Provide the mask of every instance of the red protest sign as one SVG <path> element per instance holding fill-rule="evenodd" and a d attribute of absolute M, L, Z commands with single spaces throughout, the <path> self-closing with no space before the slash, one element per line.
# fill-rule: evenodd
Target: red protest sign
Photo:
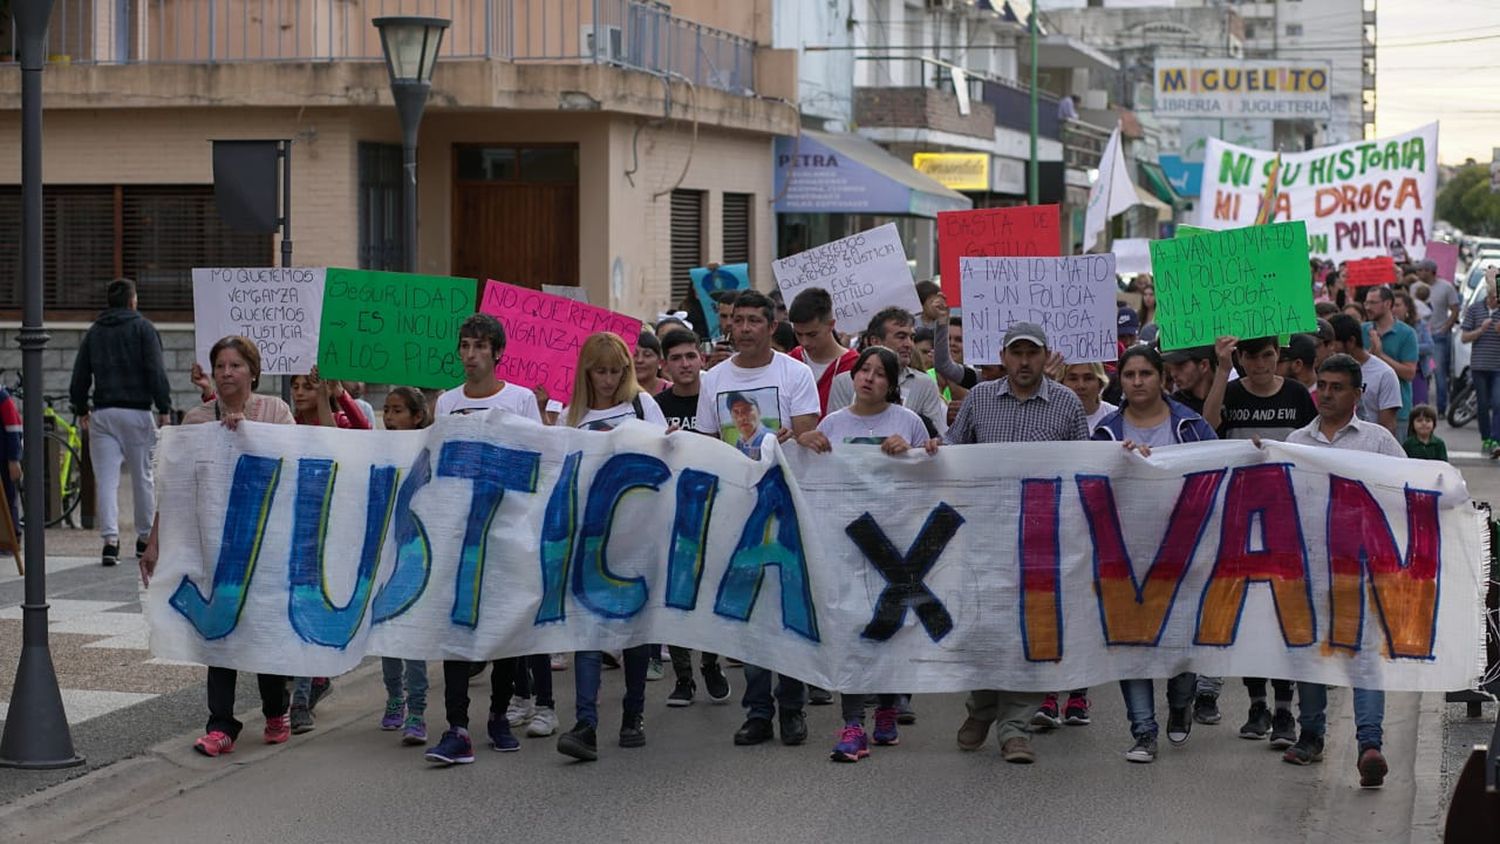
<path fill-rule="evenodd" d="M 938 212 L 937 220 L 942 290 L 951 305 L 961 301 L 959 259 L 965 257 L 1054 257 L 1060 255 L 1059 207 L 1055 205 L 1041 205 L 945 212 Z"/>
<path fill-rule="evenodd" d="M 611 331 L 619 335 L 633 354 L 642 325 L 639 320 L 595 306 L 539 291 L 487 280 L 479 310 L 500 320 L 506 332 L 506 349 L 497 367 L 498 378 L 529 388 L 542 385 L 550 397 L 566 405 L 571 399 L 578 351 L 589 335 L 599 331 Z"/>
<path fill-rule="evenodd" d="M 1398 279 L 1394 258 L 1388 255 L 1364 259 L 1352 260 L 1346 263 L 1345 284 L 1350 288 L 1391 284 Z"/>

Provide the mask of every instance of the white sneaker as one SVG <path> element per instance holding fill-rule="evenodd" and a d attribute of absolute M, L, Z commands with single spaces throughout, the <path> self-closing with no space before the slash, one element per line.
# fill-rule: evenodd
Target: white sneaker
<path fill-rule="evenodd" d="M 517 727 L 521 726 L 532 720 L 536 711 L 531 699 L 513 696 L 506 712 L 506 717 L 510 726 Z"/>
<path fill-rule="evenodd" d="M 558 726 L 557 715 L 552 707 L 541 706 L 535 708 L 535 713 L 526 730 L 526 735 L 530 737 L 546 737 L 555 733 Z"/>
<path fill-rule="evenodd" d="M 569 665 L 568 655 L 565 653 L 555 653 L 550 655 L 550 667 L 552 671 L 564 671 L 568 669 Z"/>

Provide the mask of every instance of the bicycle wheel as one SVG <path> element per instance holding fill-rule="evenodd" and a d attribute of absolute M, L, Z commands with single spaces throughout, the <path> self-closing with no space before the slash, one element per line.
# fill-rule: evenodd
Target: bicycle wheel
<path fill-rule="evenodd" d="M 53 471 L 50 461 L 44 461 L 45 470 L 49 475 L 43 479 L 47 489 L 53 489 L 53 484 L 58 484 L 60 506 L 46 522 L 46 527 L 54 527 L 60 524 L 74 512 L 80 503 L 82 490 L 81 477 L 81 455 L 59 432 L 51 431 L 44 434 L 45 448 L 57 448 L 59 456 L 58 464 L 69 466 L 68 477 L 60 479 L 51 476 Z M 24 488 L 29 479 L 23 478 L 17 489 L 20 500 L 18 507 L 21 515 L 19 527 L 23 527 L 28 516 L 25 507 L 25 497 Z"/>

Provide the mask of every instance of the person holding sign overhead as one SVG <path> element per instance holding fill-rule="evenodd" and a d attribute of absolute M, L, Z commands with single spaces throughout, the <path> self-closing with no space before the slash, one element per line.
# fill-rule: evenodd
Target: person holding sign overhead
<path fill-rule="evenodd" d="M 754 424 L 774 431 L 781 441 L 813 430 L 821 413 L 817 391 L 810 368 L 770 348 L 776 307 L 770 298 L 754 290 L 741 291 L 733 302 L 730 330 L 737 352 L 724 363 L 708 370 L 701 378 L 697 415 L 697 431 L 717 435 L 726 442 L 739 447 L 751 420 L 744 420 L 745 405 L 752 403 L 757 408 Z M 790 746 L 805 743 L 808 733 L 803 711 L 807 694 L 806 685 L 793 677 L 781 676 L 773 699 L 770 671 L 747 663 L 744 668 L 747 687 L 743 699 L 748 718 L 734 736 L 735 745 L 758 745 L 774 737 L 772 715 L 778 715 L 782 742 Z"/>

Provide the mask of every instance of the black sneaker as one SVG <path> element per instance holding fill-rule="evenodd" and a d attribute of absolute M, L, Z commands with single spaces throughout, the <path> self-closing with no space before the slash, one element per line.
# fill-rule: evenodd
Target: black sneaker
<path fill-rule="evenodd" d="M 619 745 L 623 748 L 634 748 L 643 747 L 646 743 L 646 735 L 644 731 L 643 714 L 636 712 L 628 712 L 623 715 L 619 738 Z"/>
<path fill-rule="evenodd" d="M 557 748 L 559 753 L 581 761 L 594 761 L 598 759 L 596 733 L 595 726 L 586 722 L 580 721 L 572 729 L 559 737 Z"/>
<path fill-rule="evenodd" d="M 911 695 L 900 695 L 897 707 L 897 722 L 901 725 L 912 725 L 916 723 L 917 717 L 915 712 L 911 705 Z"/>
<path fill-rule="evenodd" d="M 1239 729 L 1239 736 L 1244 739 L 1255 740 L 1262 740 L 1266 738 L 1271 728 L 1272 719 L 1270 710 L 1262 700 L 1251 704 L 1247 722 Z"/>
<path fill-rule="evenodd" d="M 831 705 L 833 701 L 833 697 L 831 691 L 814 686 L 808 686 L 808 704 L 816 706 Z"/>
<path fill-rule="evenodd" d="M 1166 733 L 1170 743 L 1175 746 L 1181 746 L 1188 740 L 1192 725 L 1192 719 L 1186 706 L 1179 708 L 1170 708 Z"/>
<path fill-rule="evenodd" d="M 1289 709 L 1277 707 L 1273 717 L 1270 738 L 1270 746 L 1275 749 L 1285 749 L 1294 745 L 1297 737 L 1297 727 L 1295 719 Z"/>
<path fill-rule="evenodd" d="M 763 718 L 751 717 L 746 720 L 734 736 L 734 745 L 743 746 L 757 745 L 774 738 L 775 731 L 771 721 Z"/>
<path fill-rule="evenodd" d="M 137 559 L 141 558 L 147 549 L 148 543 L 147 539 L 142 538 L 138 538 L 135 544 L 136 555 Z"/>
<path fill-rule="evenodd" d="M 702 672 L 706 692 L 712 703 L 722 703 L 728 700 L 731 694 L 731 686 L 719 665 L 715 664 L 710 667 L 705 667 Z"/>
<path fill-rule="evenodd" d="M 119 557 L 119 547 L 118 543 L 108 543 L 104 545 L 101 556 L 101 564 L 105 567 L 113 567 L 117 565 Z"/>
<path fill-rule="evenodd" d="M 1222 717 L 1217 704 L 1217 696 L 1210 694 L 1200 694 L 1195 697 L 1193 716 L 1194 720 L 1201 724 L 1214 725 L 1220 722 Z"/>
<path fill-rule="evenodd" d="M 679 677 L 673 690 L 666 699 L 666 706 L 671 707 L 686 707 L 693 703 L 696 690 L 696 683 L 689 677 Z"/>
<path fill-rule="evenodd" d="M 1131 762 L 1146 764 L 1154 762 L 1158 751 L 1158 744 L 1154 735 L 1144 735 L 1136 739 L 1134 744 L 1125 754 L 1125 758 Z"/>
<path fill-rule="evenodd" d="M 805 716 L 803 712 L 794 710 L 782 711 L 779 717 L 782 744 L 791 746 L 802 744 L 806 741 L 808 734 Z"/>
<path fill-rule="evenodd" d="M 1322 736 L 1303 731 L 1295 744 L 1284 752 L 1283 761 L 1291 764 L 1306 765 L 1323 761 L 1324 740 Z"/>

